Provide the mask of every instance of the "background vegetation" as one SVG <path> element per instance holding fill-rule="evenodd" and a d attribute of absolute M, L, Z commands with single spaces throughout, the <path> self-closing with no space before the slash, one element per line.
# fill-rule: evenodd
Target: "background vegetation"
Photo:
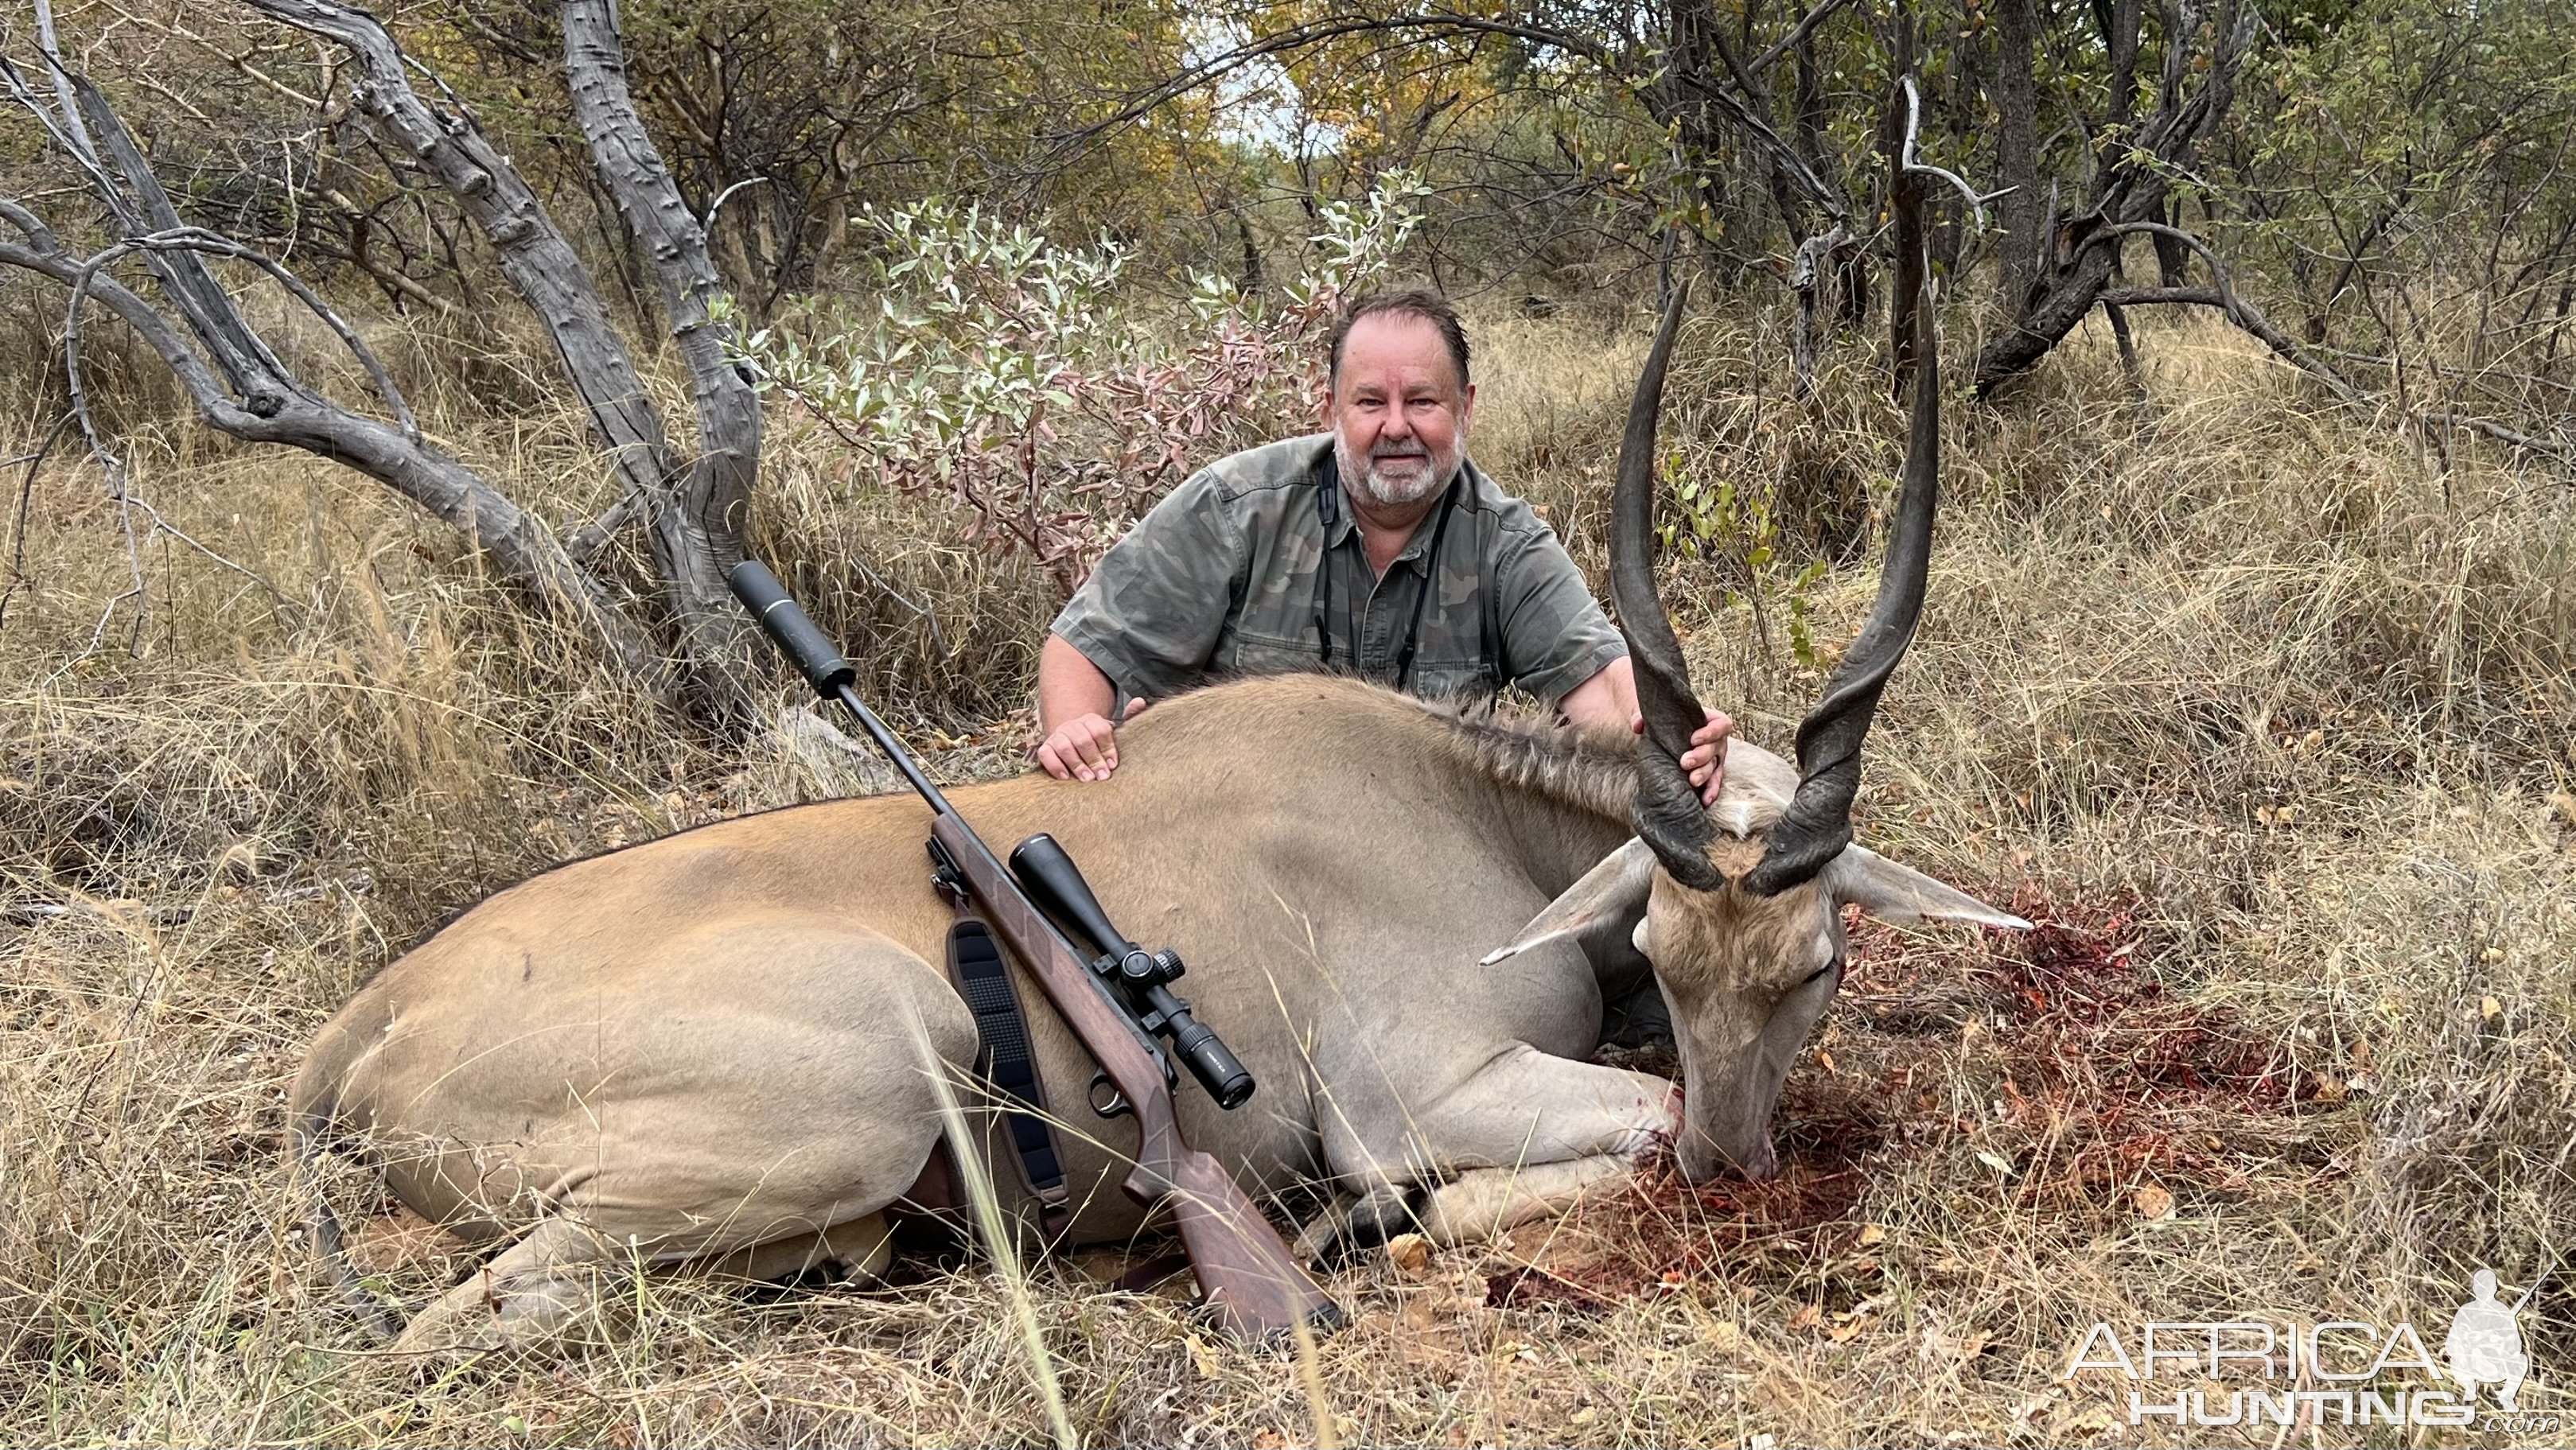
<path fill-rule="evenodd" d="M 1702 693 L 1778 748 L 1864 608 L 1897 452 L 1884 151 L 1895 74 L 1920 78 L 1922 155 L 1968 180 L 1930 239 L 1954 387 L 1930 615 L 1874 735 L 1863 837 L 2050 924 L 2022 943 L 1877 930 L 1783 1107 L 1792 1173 L 1761 1191 L 1645 1185 L 1489 1251 L 1371 1262 L 1336 1277 L 1359 1322 L 1302 1364 L 1237 1357 L 1161 1299 L 1106 1293 L 1075 1263 L 1038 1271 L 1038 1307 L 1071 1426 L 1096 1442 L 2137 1440 L 2098 1383 L 2056 1380 L 2086 1324 L 2231 1315 L 2442 1321 L 2480 1265 L 2543 1288 L 2523 1322 L 2542 1368 L 2526 1406 L 2565 1408 L 2576 1129 L 2576 494 L 2571 494 L 2576 208 L 2563 10 L 2544 4 L 1850 4 L 1810 13 L 1682 0 L 1648 9 L 847 5 L 706 0 L 622 7 L 634 100 L 708 246 L 741 365 L 771 378 L 748 531 L 864 665 L 865 687 L 947 779 L 1020 768 L 1034 647 L 1080 556 L 1193 462 L 1303 411 L 1305 315 L 1379 204 L 1421 219 L 1369 242 L 1365 276 L 1428 276 L 1470 300 L 1482 385 L 1476 456 L 1543 507 L 1597 578 L 1609 454 L 1660 280 L 1704 278 L 1668 417 L 1669 581 Z M 478 895 L 574 855 L 880 778 L 805 727 L 786 681 L 745 661 L 742 694 L 651 684 L 448 525 L 349 468 L 210 427 L 136 335 L 91 304 L 79 350 L 106 470 L 67 417 L 64 286 L 0 266 L 0 1110 L 0 1438 L 447 1443 L 1022 1442 L 1053 1433 L 999 1282 L 974 1261 L 928 1262 L 905 1289 L 745 1296 L 664 1278 L 634 1280 L 616 1342 L 563 1360 L 391 1365 L 330 1304 L 277 1142 L 299 1047 L 359 980 Z M 276 256 L 352 322 L 438 448 L 567 540 L 629 489 L 466 205 L 365 124 L 341 49 L 229 4 L 61 6 L 60 51 L 116 107 L 183 217 Z M 382 10 L 438 102 L 470 115 L 572 239 L 662 415 L 688 419 L 694 379 L 569 103 L 555 7 L 436 3 Z M 791 359 L 931 407 L 1008 373 L 1035 278 L 1114 248 L 1127 259 L 1078 306 L 1043 312 L 1068 369 L 986 409 L 990 428 L 869 433 L 851 394 L 798 404 Z M 23 106 L 0 122 L 0 188 L 86 256 L 119 234 L 98 190 Z M 325 326 L 244 265 L 219 274 L 281 363 L 351 410 L 383 410 Z M 587 559 L 602 598 L 673 660 L 692 651 L 642 528 L 624 527 Z M 973 210 L 992 307 L 938 311 L 960 269 L 911 267 L 895 218 Z M 369 1269 L 418 1299 L 465 1264 L 439 1236 L 386 1211 L 361 1236 Z M 1015 535 L 945 480 L 1009 445 L 1065 547 Z M 8 12 L 0 48 L 48 96 L 32 15 Z M 2002 367 L 2078 299 L 2062 340 Z M 953 375 L 889 355 L 916 332 Z M 109 273 L 158 298 L 135 257 Z"/>

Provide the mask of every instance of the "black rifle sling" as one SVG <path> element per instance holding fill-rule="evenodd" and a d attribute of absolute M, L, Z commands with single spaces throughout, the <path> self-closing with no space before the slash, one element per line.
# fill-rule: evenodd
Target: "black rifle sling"
<path fill-rule="evenodd" d="M 1022 1180 L 1039 1205 L 1042 1230 L 1050 1245 L 1060 1240 L 1069 1224 L 1069 1195 L 1046 1112 L 1045 1098 L 1021 1005 L 1000 946 L 980 919 L 962 915 L 947 937 L 948 968 L 954 986 L 974 1014 L 979 1040 L 977 1072 L 1000 1106 Z"/>

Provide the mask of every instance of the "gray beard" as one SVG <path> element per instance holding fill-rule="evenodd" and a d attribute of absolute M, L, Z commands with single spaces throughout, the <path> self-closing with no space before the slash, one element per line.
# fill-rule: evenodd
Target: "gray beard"
<path fill-rule="evenodd" d="M 1446 487 L 1459 471 L 1463 460 L 1463 448 L 1448 456 L 1434 451 L 1429 458 L 1430 465 L 1415 480 L 1399 480 L 1384 476 L 1376 466 L 1376 460 L 1357 460 L 1340 434 L 1335 432 L 1334 449 L 1337 466 L 1346 486 L 1364 500 L 1379 507 L 1391 508 L 1412 505 Z"/>

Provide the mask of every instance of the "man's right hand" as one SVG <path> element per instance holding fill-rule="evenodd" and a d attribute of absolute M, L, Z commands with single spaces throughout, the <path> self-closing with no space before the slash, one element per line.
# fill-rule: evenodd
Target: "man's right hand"
<path fill-rule="evenodd" d="M 1053 778 L 1095 781 L 1108 779 L 1118 765 L 1113 723 L 1100 713 L 1085 713 L 1058 726 L 1036 749 L 1036 760 Z M 1124 715 L 1131 720 L 1146 708 L 1146 700 L 1132 700 Z"/>

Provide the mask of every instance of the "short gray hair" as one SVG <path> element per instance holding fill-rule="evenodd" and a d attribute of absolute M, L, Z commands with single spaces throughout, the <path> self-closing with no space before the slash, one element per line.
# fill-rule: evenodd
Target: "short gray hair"
<path fill-rule="evenodd" d="M 1389 314 L 1415 317 L 1431 322 L 1439 331 L 1452 360 L 1462 389 L 1470 380 L 1469 347 L 1458 312 L 1445 296 L 1427 287 L 1407 287 L 1363 294 L 1347 303 L 1330 332 L 1328 383 L 1336 383 L 1348 334 L 1357 322 L 1367 316 Z"/>

